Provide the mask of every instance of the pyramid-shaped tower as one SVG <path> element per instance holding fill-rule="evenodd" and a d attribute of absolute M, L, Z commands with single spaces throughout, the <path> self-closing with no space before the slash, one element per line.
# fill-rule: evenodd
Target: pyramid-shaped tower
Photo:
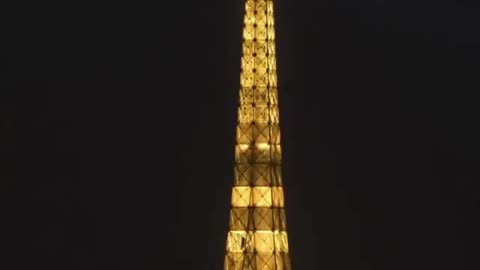
<path fill-rule="evenodd" d="M 232 190 L 229 229 L 227 238 L 224 270 L 291 270 L 289 253 L 282 179 L 280 134 L 277 81 L 274 18 L 274 2 L 270 0 L 245 0 L 245 10 L 241 66 L 240 93 L 238 111 L 238 123 L 236 135 L 235 158 L 235 177 Z"/>

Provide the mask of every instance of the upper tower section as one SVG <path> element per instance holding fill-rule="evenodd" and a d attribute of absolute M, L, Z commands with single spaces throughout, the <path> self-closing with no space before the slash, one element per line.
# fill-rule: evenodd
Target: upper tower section
<path fill-rule="evenodd" d="M 241 87 L 240 96 L 239 123 L 249 124 L 253 122 L 258 123 L 278 123 L 278 106 L 277 81 L 275 47 L 274 10 L 273 0 L 245 0 L 245 8 L 241 68 L 241 77 L 240 81 Z"/>

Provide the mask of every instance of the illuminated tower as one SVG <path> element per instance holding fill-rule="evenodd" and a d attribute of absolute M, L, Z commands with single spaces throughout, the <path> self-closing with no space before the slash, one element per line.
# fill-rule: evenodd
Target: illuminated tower
<path fill-rule="evenodd" d="M 281 171 L 281 153 L 275 47 L 274 14 L 273 0 L 245 0 L 245 10 L 241 66 L 240 91 L 240 99 L 238 109 L 238 123 L 236 135 L 235 158 L 235 177 L 232 191 L 229 230 L 227 238 L 224 270 L 291 270 L 291 265 L 288 250 L 288 243 Z"/>

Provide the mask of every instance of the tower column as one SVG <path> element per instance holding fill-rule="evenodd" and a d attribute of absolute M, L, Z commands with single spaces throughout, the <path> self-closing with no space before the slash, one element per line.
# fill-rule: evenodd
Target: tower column
<path fill-rule="evenodd" d="M 225 270 L 291 270 L 285 212 L 284 192 L 282 182 L 280 133 L 276 65 L 274 18 L 273 0 L 245 0 L 245 10 L 243 36 L 237 130 L 236 135 L 234 175 L 235 177 L 232 189 L 229 230 L 226 243 Z"/>

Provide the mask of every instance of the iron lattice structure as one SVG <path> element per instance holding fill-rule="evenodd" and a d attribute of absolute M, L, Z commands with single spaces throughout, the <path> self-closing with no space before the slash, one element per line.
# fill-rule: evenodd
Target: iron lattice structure
<path fill-rule="evenodd" d="M 279 115 L 275 49 L 274 6 L 273 0 L 245 0 L 245 10 L 241 66 L 240 93 L 238 111 L 238 123 L 236 135 L 235 158 L 235 176 L 231 200 L 231 208 L 224 269 L 229 270 L 290 270 L 291 266 L 289 254 L 285 211 L 284 204 L 284 191 L 282 186 L 281 155 Z"/>

